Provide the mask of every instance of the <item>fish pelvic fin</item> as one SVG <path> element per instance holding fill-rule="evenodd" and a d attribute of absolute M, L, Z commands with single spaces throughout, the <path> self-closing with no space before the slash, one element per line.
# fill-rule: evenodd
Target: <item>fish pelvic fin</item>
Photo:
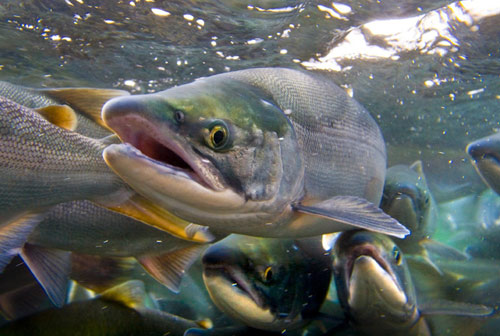
<path fill-rule="evenodd" d="M 110 210 L 121 213 L 128 216 L 159 229 L 165 231 L 178 238 L 194 242 L 207 243 L 215 240 L 215 236 L 209 231 L 208 227 L 203 226 L 188 222 L 176 216 L 152 202 L 137 194 L 136 194 L 120 205 L 106 206 Z"/>
<path fill-rule="evenodd" d="M 26 243 L 21 250 L 20 255 L 44 290 L 47 294 L 49 298 L 55 306 L 60 307 L 64 305 L 69 282 L 69 276 L 71 269 L 71 263 L 70 252 L 54 249 L 42 247 Z"/>
<path fill-rule="evenodd" d="M 9 263 L 13 257 L 17 255 L 33 230 L 39 222 L 43 219 L 43 215 L 39 214 L 27 214 L 0 226 L 0 273 L 2 273 L 4 269 Z"/>
<path fill-rule="evenodd" d="M 103 121 L 101 117 L 101 110 L 103 105 L 109 100 L 113 98 L 131 94 L 128 92 L 123 90 L 111 89 L 87 88 L 56 88 L 54 89 L 42 89 L 38 91 L 69 105 L 81 112 L 86 116 L 101 126 L 109 129 Z"/>
<path fill-rule="evenodd" d="M 208 245 L 193 244 L 193 245 L 170 252 L 159 255 L 154 255 L 142 256 L 138 258 L 139 263 L 147 270 L 149 274 L 159 282 L 163 284 L 173 292 L 178 294 L 181 281 L 184 275 L 190 267 L 196 260 L 202 252 Z"/>
<path fill-rule="evenodd" d="M 73 132 L 76 128 L 78 123 L 76 113 L 72 108 L 67 105 L 51 105 L 36 109 L 37 112 L 45 119 L 51 123 L 59 127 Z"/>
<path fill-rule="evenodd" d="M 98 295 L 103 299 L 120 303 L 127 307 L 134 309 L 142 308 L 146 306 L 146 296 L 147 296 L 144 283 L 140 280 L 130 280 L 107 290 Z"/>
<path fill-rule="evenodd" d="M 339 223 L 350 226 L 354 229 L 365 229 L 371 231 L 378 232 L 400 238 L 403 238 L 411 232 L 396 220 L 385 213 L 379 208 L 372 203 L 362 198 L 351 196 L 337 196 L 310 206 L 306 206 L 301 204 L 295 204 L 291 207 L 296 211 L 314 216 L 318 216 Z M 340 231 L 337 229 L 332 229 L 332 232 Z"/>

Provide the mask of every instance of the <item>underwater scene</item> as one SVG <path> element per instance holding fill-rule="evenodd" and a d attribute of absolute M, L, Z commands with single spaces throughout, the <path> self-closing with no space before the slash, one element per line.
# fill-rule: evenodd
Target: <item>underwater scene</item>
<path fill-rule="evenodd" d="M 499 334 L 500 322 L 500 71 L 500 2 L 489 0 L 334 0 L 1 0 L 0 5 L 0 335 L 279 335 L 302 336 L 327 335 L 482 336 Z"/>

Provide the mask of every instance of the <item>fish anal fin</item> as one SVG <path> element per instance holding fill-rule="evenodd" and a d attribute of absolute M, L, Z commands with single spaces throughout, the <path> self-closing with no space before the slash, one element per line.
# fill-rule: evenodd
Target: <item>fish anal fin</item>
<path fill-rule="evenodd" d="M 437 300 L 435 301 L 431 301 L 419 304 L 419 310 L 422 315 L 452 315 L 456 316 L 479 317 L 485 317 L 489 316 L 494 313 L 494 308 L 479 304 L 475 304 L 445 300 Z"/>
<path fill-rule="evenodd" d="M 76 114 L 72 108 L 67 105 L 51 105 L 35 109 L 42 117 L 51 123 L 59 127 L 73 132 L 76 128 L 78 123 Z"/>
<path fill-rule="evenodd" d="M 130 280 L 128 281 L 102 292 L 99 296 L 103 299 L 120 303 L 127 307 L 134 309 L 145 307 L 146 292 L 145 287 L 143 282 L 139 280 Z"/>
<path fill-rule="evenodd" d="M 75 108 L 94 121 L 101 126 L 109 129 L 101 119 L 101 114 L 102 106 L 109 100 L 113 98 L 131 94 L 128 92 L 123 90 L 111 89 L 87 88 L 56 88 L 52 89 L 47 89 L 37 90 L 49 96 L 65 103 Z"/>
<path fill-rule="evenodd" d="M 0 226 L 0 274 L 12 259 L 15 256 L 20 252 L 20 250 L 27 240 L 29 236 L 38 223 L 42 220 L 43 216 L 40 214 L 26 214 Z"/>
<path fill-rule="evenodd" d="M 149 274 L 159 282 L 163 284 L 173 292 L 178 293 L 181 280 L 184 275 L 189 268 L 199 256 L 208 245 L 194 244 L 193 245 L 170 252 L 159 255 L 152 255 L 142 256 L 138 258 L 139 263 L 148 271 Z"/>
<path fill-rule="evenodd" d="M 135 194 L 122 204 L 114 206 L 105 206 L 110 210 L 118 212 L 169 233 L 176 237 L 189 241 L 205 243 L 212 242 L 215 238 L 213 234 L 209 231 L 207 227 L 188 222 L 178 217 L 143 197 L 137 194 Z"/>
<path fill-rule="evenodd" d="M 65 302 L 68 285 L 71 266 L 70 252 L 42 247 L 26 243 L 21 250 L 20 255 L 44 290 L 50 299 L 57 307 L 61 307 Z"/>
<path fill-rule="evenodd" d="M 380 208 L 362 198 L 351 196 L 337 196 L 310 206 L 306 206 L 301 204 L 293 204 L 293 209 L 299 212 L 314 216 L 318 216 L 347 226 L 352 226 L 353 229 L 365 229 L 371 231 L 383 233 L 400 238 L 403 238 L 411 232 L 396 220 L 383 212 Z M 328 231 L 328 223 L 322 233 L 341 231 L 333 225 L 331 231 Z"/>

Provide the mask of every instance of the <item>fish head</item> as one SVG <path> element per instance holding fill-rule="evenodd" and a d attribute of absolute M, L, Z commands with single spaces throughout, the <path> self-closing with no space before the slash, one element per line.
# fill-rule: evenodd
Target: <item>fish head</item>
<path fill-rule="evenodd" d="M 214 76 L 210 81 L 204 79 L 157 93 L 111 99 L 103 108 L 102 117 L 106 124 L 118 134 L 124 144 L 110 145 L 104 152 L 104 158 L 109 166 L 139 193 L 164 207 L 181 218 L 205 225 L 233 225 L 237 219 L 239 227 L 246 223 L 270 221 L 288 209 L 291 201 L 298 198 L 303 186 L 303 165 L 294 130 L 284 113 L 258 89 L 243 83 Z"/>
<path fill-rule="evenodd" d="M 224 312 L 236 320 L 255 328 L 274 331 L 288 330 L 300 327 L 317 313 L 327 293 L 331 277 L 331 260 L 322 252 L 318 254 L 319 240 L 313 243 L 309 240 L 300 241 L 232 235 L 207 249 L 202 259 L 203 265 L 203 278 L 207 289 L 214 303 Z M 313 251 L 310 244 L 315 246 Z"/>
<path fill-rule="evenodd" d="M 340 302 L 349 317 L 357 327 L 368 328 L 375 326 L 390 330 L 396 330 L 412 324 L 418 319 L 415 292 L 409 272 L 402 253 L 390 238 L 384 235 L 363 231 L 349 231 L 341 234 L 337 240 L 334 251 L 334 273 Z"/>
<path fill-rule="evenodd" d="M 476 170 L 486 184 L 498 194 L 500 194 L 500 133 L 495 134 L 479 139 L 467 145 L 466 151 L 473 160 L 472 162 Z"/>
<path fill-rule="evenodd" d="M 405 238 L 419 240 L 431 234 L 433 229 L 431 225 L 435 223 L 437 215 L 436 205 L 426 181 L 420 166 L 417 170 L 414 166 L 398 165 L 389 168 L 387 171 L 383 194 L 380 206 L 383 211 L 403 224 L 411 231 L 411 235 Z"/>

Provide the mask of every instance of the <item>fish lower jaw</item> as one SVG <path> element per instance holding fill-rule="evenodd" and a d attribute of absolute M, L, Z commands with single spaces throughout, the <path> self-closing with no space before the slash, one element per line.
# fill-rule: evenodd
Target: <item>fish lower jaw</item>
<path fill-rule="evenodd" d="M 276 319 L 269 309 L 259 306 L 251 296 L 245 291 L 241 289 L 229 278 L 222 275 L 204 271 L 203 275 L 203 279 L 210 296 L 215 305 L 221 310 L 233 318 L 242 322 L 247 325 L 262 329 L 269 329 L 273 324 Z"/>

